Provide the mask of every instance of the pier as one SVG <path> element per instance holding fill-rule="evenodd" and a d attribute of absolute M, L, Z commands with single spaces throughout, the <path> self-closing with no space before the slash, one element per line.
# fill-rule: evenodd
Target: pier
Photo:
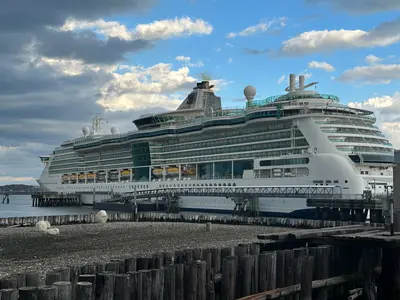
<path fill-rule="evenodd" d="M 33 194 L 31 195 L 32 201 L 32 206 L 37 207 L 61 206 L 80 206 L 82 205 L 81 198 L 79 194 L 61 194 L 47 193 L 49 194 L 43 193 L 39 193 L 37 194 Z"/>
<path fill-rule="evenodd" d="M 399 269 L 400 259 L 400 236 L 390 234 L 382 229 L 364 225 L 349 225 L 337 227 L 291 231 L 258 235 L 259 242 L 237 245 L 233 247 L 190 248 L 181 250 L 156 252 L 150 254 L 126 257 L 116 257 L 107 261 L 97 262 L 89 262 L 83 265 L 60 266 L 48 272 L 43 281 L 35 271 L 11 275 L 0 279 L 0 292 L 2 299 L 41 299 L 40 295 L 45 294 L 56 300 L 128 299 L 184 300 L 189 299 L 214 300 L 218 299 L 229 300 L 239 299 L 244 300 L 282 299 L 299 300 L 363 299 L 394 300 L 400 297 Z M 210 224 L 204 224 L 204 232 L 211 230 Z"/>

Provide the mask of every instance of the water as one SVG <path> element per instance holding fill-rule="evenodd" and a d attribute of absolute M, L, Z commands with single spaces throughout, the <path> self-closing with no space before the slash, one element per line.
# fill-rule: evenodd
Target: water
<path fill-rule="evenodd" d="M 10 200 L 9 204 L 2 203 L 3 196 L 1 194 L 0 199 L 0 218 L 11 217 L 37 216 L 59 215 L 76 214 L 86 214 L 94 211 L 92 207 L 85 206 L 79 207 L 32 207 L 32 201 L 30 195 L 9 195 Z"/>

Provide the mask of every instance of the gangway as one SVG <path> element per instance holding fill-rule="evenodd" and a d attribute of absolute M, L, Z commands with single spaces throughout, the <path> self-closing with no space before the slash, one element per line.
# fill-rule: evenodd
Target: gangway
<path fill-rule="evenodd" d="M 338 199 L 342 198 L 342 189 L 337 186 L 265 186 L 239 186 L 217 187 L 213 186 L 214 187 L 170 187 L 151 189 L 138 190 L 121 194 L 121 198 L 128 198 L 135 197 L 136 199 L 165 197 L 176 196 L 217 196 L 229 198 L 236 197 L 259 197 L 272 198 L 281 197 L 285 198 L 330 199 Z"/>

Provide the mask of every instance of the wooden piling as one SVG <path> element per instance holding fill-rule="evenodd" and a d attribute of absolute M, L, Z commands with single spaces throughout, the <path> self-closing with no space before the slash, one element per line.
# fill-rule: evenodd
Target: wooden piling
<path fill-rule="evenodd" d="M 53 285 L 47 285 L 43 286 L 39 286 L 38 289 L 38 296 L 37 300 L 55 300 L 57 295 L 56 292 L 56 287 Z"/>
<path fill-rule="evenodd" d="M 142 300 L 142 272 L 135 271 L 133 272 L 128 271 L 129 277 L 129 283 L 130 299 L 138 300 Z"/>
<path fill-rule="evenodd" d="M 115 258 L 111 259 L 111 262 L 118 262 L 118 271 L 115 273 L 122 273 L 120 274 L 126 273 L 125 266 L 125 259 L 121 258 Z"/>
<path fill-rule="evenodd" d="M 305 256 L 303 259 L 302 265 L 302 269 L 300 299 L 303 300 L 312 300 L 312 287 L 313 275 L 314 261 L 314 257 L 310 256 Z"/>
<path fill-rule="evenodd" d="M 280 250 L 281 251 L 276 251 L 276 288 L 281 288 L 285 286 L 285 258 L 284 251 Z"/>
<path fill-rule="evenodd" d="M 75 299 L 84 300 L 95 300 L 93 297 L 93 293 L 94 287 L 93 289 L 92 283 L 88 282 L 77 282 L 76 285 L 75 289 L 75 293 L 74 297 Z"/>
<path fill-rule="evenodd" d="M 136 257 L 133 257 L 125 259 L 125 270 L 128 274 L 128 272 L 133 272 L 137 270 L 137 261 Z"/>
<path fill-rule="evenodd" d="M 56 288 L 56 299 L 59 300 L 71 300 L 72 298 L 72 286 L 70 281 L 61 281 L 57 282 L 54 282 L 53 284 Z"/>
<path fill-rule="evenodd" d="M 154 269 L 159 269 L 163 266 L 164 260 L 164 258 L 162 254 L 160 253 L 154 253 L 152 256 L 151 268 Z"/>
<path fill-rule="evenodd" d="M 211 249 L 212 259 L 212 267 L 214 271 L 214 273 L 220 273 L 221 271 L 221 250 L 218 248 L 213 248 Z"/>
<path fill-rule="evenodd" d="M 185 280 L 184 293 L 184 299 L 187 300 L 196 300 L 197 298 L 197 266 L 195 262 L 189 262 L 184 264 L 184 276 Z"/>
<path fill-rule="evenodd" d="M 164 300 L 175 300 L 176 280 L 176 270 L 174 266 L 167 266 L 163 268 L 164 274 Z"/>
<path fill-rule="evenodd" d="M 107 262 L 105 266 L 105 271 L 113 272 L 117 274 L 119 273 L 120 266 L 120 262 L 115 260 L 113 261 Z"/>
<path fill-rule="evenodd" d="M 26 274 L 22 273 L 18 274 L 17 273 L 14 277 L 16 278 L 17 284 L 17 288 L 23 287 L 26 286 Z"/>
<path fill-rule="evenodd" d="M 111 273 L 102 272 L 104 273 L 101 273 L 97 274 L 96 281 L 96 299 L 103 300 L 113 300 L 113 296 L 115 280 L 115 274 L 110 272 Z M 75 299 L 78 300 L 80 299 Z"/>
<path fill-rule="evenodd" d="M 207 287 L 206 280 L 206 263 L 207 262 L 198 260 L 197 262 L 196 260 L 197 268 L 197 300 L 206 300 L 206 285 Z"/>
<path fill-rule="evenodd" d="M 295 248 L 297 249 L 293 249 L 294 255 L 294 260 L 295 264 L 294 271 L 294 284 L 299 284 L 301 283 L 302 271 L 302 266 L 304 258 L 307 254 L 307 249 L 305 248 Z M 299 294 L 295 294 L 293 298 L 295 300 L 301 300 Z"/>
<path fill-rule="evenodd" d="M 194 261 L 201 260 L 202 260 L 202 249 L 200 248 L 196 248 L 192 250 L 192 256 Z"/>
<path fill-rule="evenodd" d="M 294 254 L 293 250 L 284 250 L 284 257 L 285 263 L 284 261 L 285 271 L 285 286 L 292 286 L 294 283 Z M 286 296 L 285 299 L 288 300 L 293 300 L 293 297 L 291 296 Z"/>
<path fill-rule="evenodd" d="M 55 282 L 62 281 L 61 277 L 61 273 L 56 271 L 51 271 L 47 273 L 45 279 L 45 284 L 47 285 L 51 285 Z"/>
<path fill-rule="evenodd" d="M 320 246 L 316 248 L 316 255 L 314 258 L 314 263 L 316 267 L 313 269 L 315 270 L 314 279 L 324 279 L 328 278 L 329 274 L 330 254 L 330 247 L 328 246 Z M 318 300 L 326 300 L 328 299 L 328 295 L 327 290 L 326 288 L 322 288 L 315 291 L 315 299 Z"/>
<path fill-rule="evenodd" d="M 1 278 L 0 281 L 0 289 L 17 289 L 18 283 L 17 278 L 13 276 L 7 276 L 9 277 Z"/>
<path fill-rule="evenodd" d="M 140 270 L 148 270 L 150 265 L 150 259 L 147 257 L 138 257 L 137 260 L 137 268 L 138 272 Z"/>
<path fill-rule="evenodd" d="M 152 294 L 151 299 L 154 300 L 163 300 L 164 288 L 164 271 L 161 269 L 153 269 L 151 270 L 152 282 Z"/>
<path fill-rule="evenodd" d="M 129 285 L 130 283 L 128 274 L 116 274 L 115 277 L 114 297 L 113 299 L 116 300 L 129 300 L 130 298 L 130 287 Z"/>
<path fill-rule="evenodd" d="M 60 273 L 61 277 L 61 280 L 59 281 L 70 281 L 70 268 L 68 267 L 63 268 L 65 267 L 61 268 L 56 268 L 53 272 Z M 94 270 L 95 271 L 90 271 L 93 273 L 97 272 Z"/>
<path fill-rule="evenodd" d="M 241 284 L 241 289 L 240 287 L 241 292 L 240 296 L 244 297 L 252 294 L 252 280 L 254 276 L 253 274 L 254 270 L 254 257 L 251 255 L 246 254 L 246 255 L 240 257 L 239 260 L 239 273 Z"/>
<path fill-rule="evenodd" d="M 164 262 L 164 266 L 168 266 L 173 264 L 175 263 L 174 258 L 175 258 L 175 254 L 171 252 L 163 252 Z"/>
<path fill-rule="evenodd" d="M 37 300 L 37 297 L 38 291 L 37 287 L 27 286 L 25 287 L 21 287 L 18 289 L 19 293 L 19 300 Z"/>
<path fill-rule="evenodd" d="M 96 296 L 95 292 L 96 288 L 96 275 L 94 274 L 80 274 L 78 278 L 78 282 L 88 282 L 92 283 L 92 287 L 91 285 L 92 291 L 92 297 L 94 300 Z M 79 300 L 78 298 L 77 300 Z"/>
<path fill-rule="evenodd" d="M 224 258 L 222 265 L 222 275 L 221 296 L 221 300 L 232 300 L 236 299 L 236 282 L 237 272 L 237 258 L 233 256 L 229 256 Z"/>
<path fill-rule="evenodd" d="M 1 289 L 0 292 L 0 299 L 3 300 L 18 300 L 18 290 L 14 288 L 8 288 L 4 289 Z"/>
<path fill-rule="evenodd" d="M 140 271 L 142 274 L 142 300 L 151 300 L 152 294 L 152 275 L 150 270 L 144 270 Z"/>
<path fill-rule="evenodd" d="M 177 264 L 173 267 L 175 267 L 175 289 L 176 287 L 175 294 L 175 299 L 178 300 L 186 300 L 184 297 L 184 265 L 182 264 Z"/>

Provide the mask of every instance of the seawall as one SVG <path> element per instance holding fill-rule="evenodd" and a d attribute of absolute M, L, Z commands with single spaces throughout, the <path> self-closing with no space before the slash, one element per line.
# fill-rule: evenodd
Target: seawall
<path fill-rule="evenodd" d="M 213 215 L 173 214 L 145 212 L 138 213 L 136 217 L 133 213 L 111 213 L 108 213 L 108 222 L 131 222 L 135 221 L 144 222 L 171 222 L 210 223 L 225 224 L 244 225 L 273 226 L 295 228 L 322 228 L 338 226 L 357 225 L 365 224 L 364 222 L 316 220 L 308 219 L 275 218 L 271 217 L 243 217 L 235 216 Z M 43 216 L 12 217 L 4 218 L 0 218 L 0 227 L 17 226 L 34 226 L 37 222 L 42 220 L 49 221 L 51 225 L 65 225 L 74 224 L 95 223 L 95 213 L 88 214 L 63 215 Z M 369 226 L 376 227 L 382 227 L 385 225 L 378 223 L 370 223 Z"/>

